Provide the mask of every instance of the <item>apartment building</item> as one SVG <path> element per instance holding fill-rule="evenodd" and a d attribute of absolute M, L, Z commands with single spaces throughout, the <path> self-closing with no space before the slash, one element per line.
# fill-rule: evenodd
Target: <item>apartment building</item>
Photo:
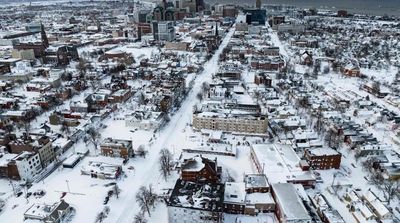
<path fill-rule="evenodd" d="M 199 130 L 203 129 L 218 130 L 229 132 L 254 133 L 259 134 L 266 134 L 268 122 L 265 116 L 241 115 L 233 116 L 219 113 L 207 112 L 197 113 L 193 114 L 193 127 Z"/>
<path fill-rule="evenodd" d="M 42 169 L 39 153 L 28 152 L 26 151 L 20 154 L 10 161 L 9 165 L 18 167 L 17 168 L 19 177 L 13 178 L 15 179 L 19 179 L 25 181 L 31 182 L 34 178 Z"/>
<path fill-rule="evenodd" d="M 305 150 L 304 156 L 311 168 L 316 169 L 331 169 L 333 168 L 338 169 L 340 168 L 341 160 L 341 154 L 335 150 L 328 148 L 324 147 L 326 148 L 319 148 L 309 149 Z"/>

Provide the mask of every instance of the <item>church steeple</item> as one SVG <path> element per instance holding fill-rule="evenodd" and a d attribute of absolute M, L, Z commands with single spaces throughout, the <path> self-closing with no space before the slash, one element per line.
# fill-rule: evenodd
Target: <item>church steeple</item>
<path fill-rule="evenodd" d="M 47 48 L 49 45 L 48 39 L 44 28 L 44 26 L 41 22 L 41 42 L 44 47 Z"/>

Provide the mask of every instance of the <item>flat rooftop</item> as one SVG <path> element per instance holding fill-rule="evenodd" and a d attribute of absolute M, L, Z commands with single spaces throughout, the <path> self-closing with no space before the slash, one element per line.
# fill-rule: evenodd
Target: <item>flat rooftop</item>
<path fill-rule="evenodd" d="M 247 188 L 262 187 L 269 187 L 269 185 L 266 176 L 263 174 L 247 174 L 244 179 L 246 190 Z"/>
<path fill-rule="evenodd" d="M 274 184 L 272 186 L 276 201 L 279 205 L 282 211 L 282 215 L 285 216 L 287 221 L 294 220 L 307 220 L 311 221 L 311 218 L 308 212 L 304 206 L 302 201 L 297 193 L 295 188 L 293 184 L 287 183 L 280 183 Z"/>

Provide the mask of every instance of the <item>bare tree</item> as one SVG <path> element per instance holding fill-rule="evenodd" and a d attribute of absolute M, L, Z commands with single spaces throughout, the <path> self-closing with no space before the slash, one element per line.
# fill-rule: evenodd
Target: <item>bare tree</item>
<path fill-rule="evenodd" d="M 99 213 L 98 214 L 96 217 L 96 218 L 95 222 L 98 223 L 96 222 L 100 223 L 104 221 L 104 220 L 108 215 L 110 211 L 110 210 L 109 206 L 105 206 L 103 210 Z"/>
<path fill-rule="evenodd" d="M 138 97 L 138 101 L 139 105 L 143 105 L 146 104 L 146 100 L 144 99 L 146 99 L 144 94 L 142 91 L 137 94 L 139 94 Z"/>
<path fill-rule="evenodd" d="M 27 135 L 29 135 L 30 129 L 31 129 L 31 125 L 30 121 L 26 120 L 27 121 L 23 122 L 23 127 L 26 134 Z"/>
<path fill-rule="evenodd" d="M 172 164 L 172 155 L 170 151 L 167 149 L 165 148 L 160 151 L 159 164 L 160 162 L 160 170 L 165 180 L 166 180 L 169 175 L 170 175 Z"/>
<path fill-rule="evenodd" d="M 114 194 L 115 194 L 118 199 L 119 197 L 119 193 L 120 195 L 121 190 L 118 185 L 119 184 L 115 184 L 113 190 L 114 190 Z"/>
<path fill-rule="evenodd" d="M 150 204 L 148 199 L 148 195 L 147 188 L 144 186 L 143 186 L 139 188 L 139 190 L 136 195 L 136 201 L 138 204 L 142 212 L 147 212 L 151 217 L 150 208 Z"/>
<path fill-rule="evenodd" d="M 374 94 L 376 94 L 380 93 L 380 82 L 376 81 L 374 82 L 373 82 L 372 86 L 372 90 Z"/>
<path fill-rule="evenodd" d="M 308 108 L 309 106 L 309 101 L 308 97 L 302 97 L 298 99 L 297 98 L 296 105 L 297 106 L 301 108 Z"/>
<path fill-rule="evenodd" d="M 140 145 L 137 150 L 138 155 L 144 157 L 145 159 L 147 151 L 146 150 L 144 146 L 145 145 Z"/>
<path fill-rule="evenodd" d="M 333 131 L 335 130 L 330 129 L 326 132 L 325 137 L 326 138 L 324 138 L 329 147 L 333 148 L 337 148 L 335 147 L 335 143 L 336 133 Z"/>
<path fill-rule="evenodd" d="M 151 215 L 150 208 L 153 207 L 154 207 L 156 199 L 156 194 L 154 193 L 151 185 L 147 188 L 144 186 L 140 187 L 139 190 L 136 195 L 136 201 L 139 205 L 140 208 L 142 212 L 147 212 L 150 217 Z"/>
<path fill-rule="evenodd" d="M 364 170 L 375 171 L 373 167 L 374 167 L 374 164 L 379 160 L 375 157 L 369 157 L 369 158 L 362 162 L 362 169 Z"/>
<path fill-rule="evenodd" d="M 107 215 L 108 215 L 110 211 L 110 207 L 109 206 L 105 206 L 103 210 L 103 211 L 107 217 Z"/>
<path fill-rule="evenodd" d="M 139 213 L 135 215 L 133 223 L 146 223 L 148 222 L 144 215 L 142 211 L 139 212 Z"/>
<path fill-rule="evenodd" d="M 255 90 L 257 91 L 254 91 L 254 95 L 256 99 L 257 104 L 259 104 L 259 101 L 262 95 L 260 91 L 259 90 Z"/>
<path fill-rule="evenodd" d="M 101 211 L 96 217 L 96 218 L 95 222 L 98 223 L 96 222 L 100 223 L 103 222 L 106 217 L 103 211 Z"/>
<path fill-rule="evenodd" d="M 319 106 L 317 112 L 314 114 L 313 112 L 311 115 L 316 117 L 316 121 L 314 125 L 314 129 L 320 136 L 323 130 L 323 121 L 322 117 L 323 118 L 321 106 Z"/>
<path fill-rule="evenodd" d="M 208 82 L 203 82 L 202 85 L 202 91 L 205 92 L 209 90 L 210 88 L 210 86 Z"/>
<path fill-rule="evenodd" d="M 66 121 L 62 121 L 60 130 L 64 133 L 64 132 L 68 134 L 70 134 L 70 129 L 68 123 Z"/>
<path fill-rule="evenodd" d="M 92 127 L 87 130 L 87 134 L 88 134 L 90 142 L 92 143 L 95 148 L 96 151 L 97 149 L 101 135 L 94 127 Z"/>
<path fill-rule="evenodd" d="M 150 202 L 150 203 L 154 208 L 155 206 L 157 195 L 154 191 L 154 190 L 151 184 L 149 184 L 148 187 L 148 198 Z"/>
<path fill-rule="evenodd" d="M 313 69 L 312 73 L 314 77 L 315 76 L 318 76 L 318 74 L 320 71 L 320 67 L 321 67 L 320 63 L 315 63 Z"/>
<path fill-rule="evenodd" d="M 76 69 L 78 70 L 81 75 L 85 75 L 89 67 L 88 62 L 86 59 L 82 58 L 80 58 L 78 64 L 76 65 Z"/>
<path fill-rule="evenodd" d="M 196 98 L 200 101 L 204 100 L 203 99 L 203 94 L 204 93 L 200 92 L 196 95 Z"/>
<path fill-rule="evenodd" d="M 378 172 L 374 172 L 372 175 L 371 179 L 374 184 L 382 191 L 385 198 L 388 204 L 390 205 L 390 202 L 398 195 L 400 188 L 400 182 L 396 180 L 385 179 L 382 174 Z"/>

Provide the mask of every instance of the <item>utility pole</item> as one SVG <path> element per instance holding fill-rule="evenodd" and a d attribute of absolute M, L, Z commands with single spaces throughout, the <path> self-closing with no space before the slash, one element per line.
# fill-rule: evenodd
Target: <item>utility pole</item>
<path fill-rule="evenodd" d="M 263 163 L 262 172 L 264 174 L 265 174 L 264 169 L 265 171 L 265 163 Z"/>
<path fill-rule="evenodd" d="M 334 183 L 335 179 L 337 176 L 336 172 L 333 176 L 333 178 L 331 186 L 333 188 Z"/>
<path fill-rule="evenodd" d="M 28 196 L 28 184 L 26 181 L 25 186 L 25 196 L 27 203 L 29 203 Z"/>
<path fill-rule="evenodd" d="M 14 196 L 16 195 L 16 191 L 13 183 L 10 178 L 9 180 L 13 190 Z"/>
<path fill-rule="evenodd" d="M 66 179 L 67 188 L 69 193 L 71 193 L 69 185 L 69 181 L 67 180 Z"/>

